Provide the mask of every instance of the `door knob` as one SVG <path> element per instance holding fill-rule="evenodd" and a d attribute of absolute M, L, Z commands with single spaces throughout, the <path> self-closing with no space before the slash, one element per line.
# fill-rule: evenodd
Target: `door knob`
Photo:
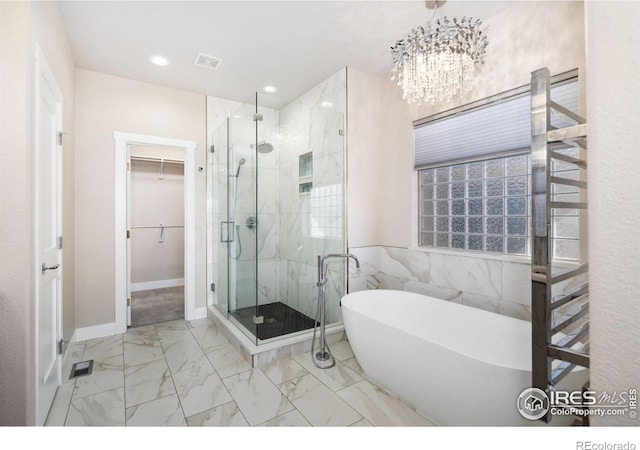
<path fill-rule="evenodd" d="M 46 267 L 45 263 L 42 263 L 41 270 L 42 268 L 42 274 L 43 274 L 48 270 L 54 270 L 59 268 L 60 266 L 60 264 L 59 263 L 55 265 L 50 267 Z"/>

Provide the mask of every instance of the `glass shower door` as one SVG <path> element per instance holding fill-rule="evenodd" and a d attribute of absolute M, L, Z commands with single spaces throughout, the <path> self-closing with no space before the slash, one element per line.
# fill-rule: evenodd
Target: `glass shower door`
<path fill-rule="evenodd" d="M 257 112 L 257 96 L 254 95 L 232 114 L 228 121 L 227 168 L 227 260 L 228 307 L 229 319 L 235 322 L 244 334 L 257 344 L 257 327 L 261 319 L 257 313 L 257 290 L 258 274 L 257 247 L 258 237 L 257 202 L 258 198 L 257 183 L 257 159 L 255 150 L 258 140 L 259 120 L 254 116 Z"/>
<path fill-rule="evenodd" d="M 212 260 L 211 269 L 212 295 L 213 305 L 228 318 L 229 305 L 228 298 L 228 263 L 227 258 L 228 248 L 228 229 L 227 208 L 228 186 L 227 169 L 228 165 L 227 156 L 229 120 L 227 118 L 212 132 L 211 141 L 214 149 L 210 155 L 211 161 L 210 173 L 211 173 L 210 189 L 212 222 L 213 228 L 212 232 L 214 237 L 211 243 L 211 256 Z"/>

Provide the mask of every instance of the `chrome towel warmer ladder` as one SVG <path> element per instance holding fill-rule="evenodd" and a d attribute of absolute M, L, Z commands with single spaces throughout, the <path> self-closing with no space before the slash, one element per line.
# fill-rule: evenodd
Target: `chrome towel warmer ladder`
<path fill-rule="evenodd" d="M 580 217 L 587 209 L 586 201 L 570 202 L 554 200 L 554 186 L 571 186 L 579 188 L 580 200 L 586 199 L 587 182 L 556 176 L 553 172 L 552 161 L 561 161 L 584 171 L 586 167 L 586 158 L 570 156 L 559 149 L 572 147 L 577 148 L 580 156 L 586 154 L 587 146 L 586 142 L 587 126 L 585 119 L 550 99 L 550 72 L 546 67 L 533 72 L 531 80 L 532 186 L 533 246 L 532 267 L 532 386 L 548 393 L 577 366 L 589 367 L 590 362 L 589 351 L 588 295 L 589 287 L 586 282 L 571 291 L 553 296 L 552 286 L 587 273 L 589 265 L 585 262 L 576 268 L 559 273 L 553 273 L 552 263 L 553 249 L 553 232 L 551 218 L 554 210 L 578 210 Z M 563 128 L 556 128 L 550 125 L 551 110 L 576 124 Z M 553 336 L 562 331 L 566 335 L 554 343 Z M 541 420 L 548 423 L 552 418 L 548 412 Z"/>

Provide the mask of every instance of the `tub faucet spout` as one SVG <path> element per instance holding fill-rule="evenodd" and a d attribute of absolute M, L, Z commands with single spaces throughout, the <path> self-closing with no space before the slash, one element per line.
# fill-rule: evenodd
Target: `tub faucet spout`
<path fill-rule="evenodd" d="M 327 263 L 326 261 L 331 258 L 336 258 L 351 259 L 355 260 L 356 268 L 360 268 L 360 264 L 358 259 L 355 255 L 348 253 L 350 254 L 329 254 L 325 256 L 321 259 L 320 267 L 322 271 L 321 275 L 325 275 L 321 278 L 326 278 Z"/>

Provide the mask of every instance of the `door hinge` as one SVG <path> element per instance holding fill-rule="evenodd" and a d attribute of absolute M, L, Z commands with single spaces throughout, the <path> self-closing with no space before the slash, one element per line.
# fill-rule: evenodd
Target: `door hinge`
<path fill-rule="evenodd" d="M 345 130 L 341 129 L 339 131 L 338 129 L 338 133 L 340 136 L 344 136 L 344 131 Z"/>
<path fill-rule="evenodd" d="M 262 121 L 263 119 L 263 115 L 258 113 L 257 113 L 253 115 L 253 121 Z"/>
<path fill-rule="evenodd" d="M 211 283 L 210 288 L 212 292 L 215 292 L 216 287 L 215 284 L 216 283 Z"/>
<path fill-rule="evenodd" d="M 63 131 L 62 133 L 61 131 L 57 133 L 57 143 L 58 145 L 62 145 L 63 143 Z"/>
<path fill-rule="evenodd" d="M 64 353 L 65 344 L 69 342 L 68 341 L 63 339 L 61 339 L 58 341 L 57 350 L 58 354 L 61 355 Z"/>
<path fill-rule="evenodd" d="M 127 307 L 130 307 L 131 305 L 131 299 L 129 298 L 127 298 Z"/>
<path fill-rule="evenodd" d="M 253 323 L 257 325 L 257 324 L 261 324 L 264 323 L 264 316 L 255 316 L 254 314 L 253 319 Z"/>
<path fill-rule="evenodd" d="M 126 169 L 127 171 L 131 171 L 131 163 L 129 162 L 127 162 L 127 165 Z"/>
<path fill-rule="evenodd" d="M 130 230 L 127 230 L 126 233 L 126 238 L 129 239 L 130 237 Z"/>
<path fill-rule="evenodd" d="M 57 243 L 57 247 L 58 249 L 62 249 L 63 247 L 63 237 L 59 235 Z"/>
<path fill-rule="evenodd" d="M 213 144 L 210 146 L 210 152 L 213 153 L 214 153 L 215 147 Z"/>

